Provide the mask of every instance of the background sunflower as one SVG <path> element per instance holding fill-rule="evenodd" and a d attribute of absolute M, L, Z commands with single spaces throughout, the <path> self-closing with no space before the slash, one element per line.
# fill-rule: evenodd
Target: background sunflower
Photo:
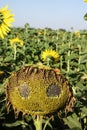
<path fill-rule="evenodd" d="M 42 52 L 41 57 L 43 61 L 47 63 L 48 66 L 52 64 L 52 63 L 56 63 L 59 59 L 59 55 L 56 51 L 52 50 L 46 50 Z"/>
<path fill-rule="evenodd" d="M 0 9 L 0 38 L 2 38 L 3 39 L 6 34 L 7 36 L 7 34 L 10 30 L 10 28 L 8 27 L 12 26 L 11 23 L 14 22 L 14 18 L 13 17 L 14 15 L 10 13 L 11 11 L 12 10 L 8 10 L 8 5 L 6 5 L 6 6 Z"/>

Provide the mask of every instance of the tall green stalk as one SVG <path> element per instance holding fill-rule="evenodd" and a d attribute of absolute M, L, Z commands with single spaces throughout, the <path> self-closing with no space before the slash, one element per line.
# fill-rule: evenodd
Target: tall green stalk
<path fill-rule="evenodd" d="M 79 53 L 78 65 L 78 72 L 79 70 L 79 66 L 81 62 L 81 56 L 80 58 L 81 50 L 81 45 L 78 45 Z"/>
<path fill-rule="evenodd" d="M 82 63 L 81 62 L 81 56 L 80 58 L 81 50 L 81 45 L 78 45 L 79 53 L 79 57 L 78 64 Z"/>
<path fill-rule="evenodd" d="M 67 66 L 67 72 L 71 71 L 70 70 L 70 52 L 71 54 L 70 48 L 71 46 L 73 33 L 71 32 L 70 40 L 68 44 L 68 49 L 69 47 L 68 51 L 67 56 L 68 54 Z"/>
<path fill-rule="evenodd" d="M 17 50 L 16 44 L 14 44 L 14 60 L 16 60 L 16 56 Z"/>
<path fill-rule="evenodd" d="M 70 70 L 70 59 L 69 61 L 70 54 L 70 50 L 69 51 L 68 49 L 68 53 L 67 56 L 68 54 L 67 66 L 67 72 L 71 71 Z M 70 49 L 70 41 L 69 43 L 69 49 Z"/>

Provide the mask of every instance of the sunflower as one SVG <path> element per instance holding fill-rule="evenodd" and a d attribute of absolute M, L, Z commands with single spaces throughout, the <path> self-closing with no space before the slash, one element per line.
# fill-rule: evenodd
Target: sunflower
<path fill-rule="evenodd" d="M 13 38 L 9 40 L 12 47 L 13 46 L 14 46 L 15 43 L 19 43 L 17 44 L 23 46 L 23 42 L 20 38 L 16 37 L 17 38 Z"/>
<path fill-rule="evenodd" d="M 6 89 L 6 93 L 7 107 L 8 113 L 12 105 L 15 115 L 17 118 L 19 114 L 21 111 L 23 115 L 27 114 L 32 116 L 36 130 L 42 130 L 43 123 L 45 123 L 44 128 L 44 130 L 47 125 L 51 126 L 49 119 L 53 117 L 54 112 L 58 112 L 58 115 L 62 113 L 60 113 L 61 111 L 59 110 L 63 110 L 63 114 L 65 112 L 66 115 L 66 112 L 71 111 L 71 110 L 73 103 L 73 97 L 71 89 L 69 87 L 67 79 L 61 74 L 58 74 L 56 70 L 50 67 L 43 65 L 39 67 L 38 65 L 33 65 L 31 66 L 25 66 L 21 68 L 17 71 L 12 73 L 13 74 L 9 77 Z M 48 120 L 46 119 L 49 118 Z"/>
<path fill-rule="evenodd" d="M 49 62 L 50 61 L 55 63 L 56 62 L 59 60 L 59 55 L 56 51 L 52 50 L 46 50 L 42 52 L 41 57 L 44 62 Z"/>
<path fill-rule="evenodd" d="M 14 60 L 16 60 L 17 51 L 17 47 L 23 46 L 23 42 L 20 38 L 16 37 L 17 38 L 13 38 L 9 40 L 10 44 L 12 47 L 14 51 Z"/>
<path fill-rule="evenodd" d="M 73 34 L 77 37 L 80 37 L 80 33 L 81 32 L 77 31 Z"/>
<path fill-rule="evenodd" d="M 87 2 L 87 0 L 84 0 L 84 2 Z"/>
<path fill-rule="evenodd" d="M 7 34 L 10 30 L 9 26 L 10 27 L 11 25 L 12 27 L 11 22 L 14 22 L 14 18 L 12 17 L 15 15 L 11 14 L 10 15 L 11 10 L 8 10 L 8 5 L 6 5 L 6 6 L 0 9 L 0 38 L 2 38 L 3 39 L 6 34 L 7 36 Z"/>
<path fill-rule="evenodd" d="M 33 66 L 26 66 L 15 72 L 9 77 L 9 78 L 6 91 L 7 93 L 7 104 L 13 106 L 14 110 L 17 110 L 18 112 L 22 111 L 21 112 L 33 115 L 41 115 L 50 114 L 56 111 L 58 111 L 65 106 L 66 103 L 69 99 L 71 94 L 68 83 L 64 76 L 61 74 L 55 73 L 57 72 L 53 70 L 55 69 L 49 68 L 48 70 L 47 66 L 45 69 L 45 66 L 41 68 Z"/>

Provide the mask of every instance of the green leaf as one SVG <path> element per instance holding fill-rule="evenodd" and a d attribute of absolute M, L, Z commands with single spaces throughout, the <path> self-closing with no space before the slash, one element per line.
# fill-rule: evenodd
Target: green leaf
<path fill-rule="evenodd" d="M 8 128 L 15 127 L 22 125 L 28 126 L 28 124 L 22 120 L 21 121 L 17 120 L 19 121 L 16 121 L 12 123 L 4 123 L 3 126 L 10 127 Z"/>
<path fill-rule="evenodd" d="M 84 16 L 84 20 L 87 20 L 87 12 Z"/>
<path fill-rule="evenodd" d="M 82 130 L 81 125 L 77 116 L 74 112 L 72 115 L 68 117 L 63 119 L 66 125 L 67 124 L 70 128 L 70 130 Z"/>

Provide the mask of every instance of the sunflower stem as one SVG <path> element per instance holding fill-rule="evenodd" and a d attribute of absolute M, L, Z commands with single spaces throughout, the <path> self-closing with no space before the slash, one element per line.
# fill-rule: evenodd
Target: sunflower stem
<path fill-rule="evenodd" d="M 70 68 L 70 60 L 68 58 L 67 65 L 67 72 L 69 72 Z M 68 51 L 68 57 L 70 57 L 70 51 Z"/>
<path fill-rule="evenodd" d="M 80 53 L 81 55 L 81 47 L 82 46 L 78 45 L 79 53 L 78 65 L 78 70 L 79 72 L 79 67 L 81 60 Z"/>
<path fill-rule="evenodd" d="M 14 45 L 14 60 L 16 60 L 16 56 L 17 50 L 16 49 L 16 45 Z"/>
<path fill-rule="evenodd" d="M 34 124 L 36 128 L 36 130 L 42 130 L 42 126 L 43 120 L 39 115 L 37 115 L 37 119 L 35 121 L 34 119 Z"/>
<path fill-rule="evenodd" d="M 68 44 L 69 49 L 67 54 L 68 56 L 67 67 L 67 71 L 69 74 L 70 68 L 70 54 L 71 56 L 70 52 L 72 51 L 70 51 L 72 40 L 73 33 L 71 32 L 70 40 Z"/>
<path fill-rule="evenodd" d="M 62 71 L 62 67 L 63 63 L 62 60 L 62 56 L 60 56 L 60 68 Z"/>
<path fill-rule="evenodd" d="M 50 66 L 52 62 L 51 58 L 47 58 L 47 66 Z"/>

